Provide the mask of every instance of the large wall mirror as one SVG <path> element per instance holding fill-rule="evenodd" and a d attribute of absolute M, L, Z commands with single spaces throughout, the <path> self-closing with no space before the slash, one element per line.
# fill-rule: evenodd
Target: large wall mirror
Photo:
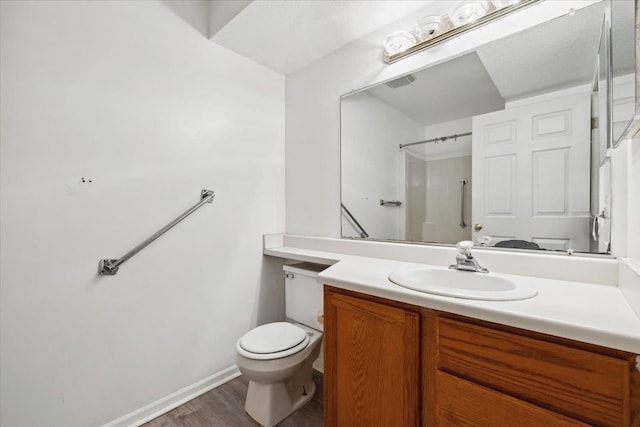
<path fill-rule="evenodd" d="M 601 1 L 531 28 L 487 44 L 465 54 L 408 75 L 341 97 L 341 143 L 342 237 L 449 244 L 469 239 L 486 246 L 566 252 L 608 253 L 610 249 L 610 163 L 608 155 L 612 134 L 607 118 L 611 107 L 607 22 L 609 1 Z M 613 96 L 628 97 L 627 93 L 620 89 Z M 629 70 L 626 63 L 619 69 Z"/>

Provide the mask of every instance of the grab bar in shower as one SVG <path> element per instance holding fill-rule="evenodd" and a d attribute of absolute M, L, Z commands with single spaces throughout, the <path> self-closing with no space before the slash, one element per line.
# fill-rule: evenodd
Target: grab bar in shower
<path fill-rule="evenodd" d="M 467 182 L 466 178 L 462 178 L 461 180 L 460 178 L 461 194 L 461 213 L 460 222 L 459 226 L 462 228 L 466 228 L 467 225 L 464 220 L 465 208 L 465 187 L 467 183 Z"/>
<path fill-rule="evenodd" d="M 368 234 L 356 219 L 351 213 L 345 206 L 345 205 L 341 203 L 341 207 L 355 225 L 358 230 L 359 233 L 361 238 L 368 238 L 369 236 Z"/>
<path fill-rule="evenodd" d="M 194 212 L 206 203 L 212 203 L 215 196 L 214 191 L 205 189 L 202 189 L 201 194 L 200 201 L 182 214 L 177 218 L 168 224 L 118 259 L 102 259 L 99 263 L 99 275 L 114 275 L 118 272 L 119 266 L 131 258 L 147 246 L 158 238 Z"/>

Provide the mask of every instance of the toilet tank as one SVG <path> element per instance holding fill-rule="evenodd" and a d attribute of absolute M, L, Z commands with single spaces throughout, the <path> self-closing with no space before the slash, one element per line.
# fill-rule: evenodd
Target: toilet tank
<path fill-rule="evenodd" d="M 323 331 L 323 324 L 319 322 L 323 312 L 323 285 L 316 280 L 319 272 L 329 267 L 328 266 L 309 263 L 298 263 L 300 264 L 286 265 L 283 268 L 285 276 L 285 291 L 286 315 L 288 319 L 301 323 L 317 330 Z"/>

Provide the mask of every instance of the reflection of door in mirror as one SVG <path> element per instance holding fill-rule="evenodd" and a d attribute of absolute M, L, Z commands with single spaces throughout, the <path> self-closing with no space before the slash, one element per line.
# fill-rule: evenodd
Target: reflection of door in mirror
<path fill-rule="evenodd" d="M 515 107 L 474 117 L 473 122 L 473 176 L 476 183 L 473 199 L 473 222 L 484 225 L 481 231 L 474 231 L 474 240 L 483 235 L 490 236 L 492 244 L 507 240 L 521 240 L 535 243 L 541 248 L 549 250 L 564 250 L 589 251 L 590 209 L 590 153 L 591 91 L 554 98 L 554 94 L 545 95 L 544 100 L 522 101 Z"/>

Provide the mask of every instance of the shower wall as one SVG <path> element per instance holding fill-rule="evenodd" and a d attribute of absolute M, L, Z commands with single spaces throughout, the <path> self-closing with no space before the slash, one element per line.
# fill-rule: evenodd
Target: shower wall
<path fill-rule="evenodd" d="M 459 241 L 471 239 L 471 196 L 472 192 L 471 167 L 471 156 L 446 159 L 426 161 L 426 220 L 423 226 L 423 237 L 425 241 L 431 241 L 449 243 L 455 243 Z M 461 188 L 460 181 L 463 177 L 467 181 L 464 192 L 465 220 L 466 225 L 463 229 L 460 225 L 461 221 Z"/>
<path fill-rule="evenodd" d="M 409 202 L 407 208 L 407 228 L 409 240 L 444 243 L 455 243 L 459 241 L 471 239 L 471 193 L 472 189 L 471 170 L 471 156 L 426 161 L 407 155 L 407 190 Z M 465 214 L 464 219 L 466 227 L 461 227 L 461 190 L 460 181 L 464 177 L 467 181 L 465 188 Z"/>
<path fill-rule="evenodd" d="M 426 219 L 426 174 L 427 162 L 408 154 L 406 154 L 406 161 L 406 239 L 412 241 L 424 241 L 423 230 L 423 225 Z"/>
<path fill-rule="evenodd" d="M 471 135 L 441 142 L 432 142 L 405 148 L 407 155 L 406 169 L 407 193 L 407 240 L 443 243 L 455 243 L 461 240 L 471 240 L 471 194 L 472 188 Z M 425 126 L 423 139 L 427 140 L 447 136 L 471 132 L 471 117 Z M 461 213 L 461 194 L 460 181 L 463 177 L 467 182 L 465 187 L 464 220 L 466 227 L 460 227 Z"/>

